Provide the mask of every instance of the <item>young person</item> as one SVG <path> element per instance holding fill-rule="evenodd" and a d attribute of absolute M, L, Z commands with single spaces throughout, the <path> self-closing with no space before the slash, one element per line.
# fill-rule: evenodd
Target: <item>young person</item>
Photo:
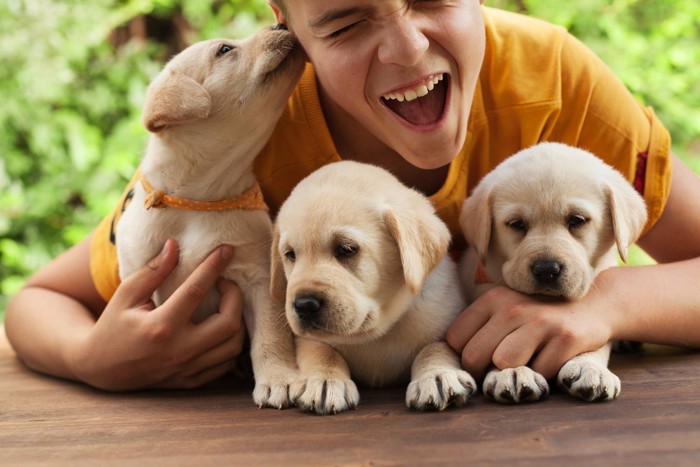
<path fill-rule="evenodd" d="M 456 249 L 465 246 L 456 222 L 463 199 L 484 174 L 517 150 L 548 139 L 582 147 L 602 157 L 633 181 L 648 204 L 649 222 L 639 243 L 660 265 L 616 268 L 603 272 L 586 298 L 573 303 L 544 303 L 499 286 L 465 309 L 447 333 L 448 342 L 461 354 L 464 367 L 478 378 L 491 362 L 501 368 L 531 363 L 535 370 L 550 378 L 573 355 L 595 349 L 611 338 L 700 347 L 700 233 L 700 180 L 670 152 L 670 137 L 651 109 L 641 107 L 597 57 L 562 29 L 531 18 L 483 7 L 479 0 L 382 0 L 269 0 L 276 19 L 295 33 L 310 62 L 272 137 L 256 161 L 256 172 L 273 214 L 297 182 L 318 167 L 344 158 L 373 163 L 393 171 L 403 182 L 429 195 L 441 217 L 453 231 Z M 7 307 L 6 332 L 19 357 L 36 370 L 112 390 L 148 387 L 194 387 L 228 372 L 242 348 L 241 295 L 236 285 L 217 278 L 234 252 L 229 245 L 218 248 L 167 302 L 156 309 L 148 297 L 177 262 L 177 244 L 169 240 L 160 254 L 123 283 L 119 283 L 110 231 L 119 216 L 121 205 L 88 238 L 36 273 Z M 220 312 L 197 326 L 188 320 L 203 292 L 216 285 L 223 294 Z"/>

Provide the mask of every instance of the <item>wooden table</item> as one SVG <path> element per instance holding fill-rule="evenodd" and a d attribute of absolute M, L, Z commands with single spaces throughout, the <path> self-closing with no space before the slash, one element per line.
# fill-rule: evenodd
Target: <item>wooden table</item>
<path fill-rule="evenodd" d="M 518 406 L 500 405 L 477 395 L 467 407 L 438 413 L 417 413 L 404 408 L 403 389 L 362 390 L 359 409 L 334 416 L 317 416 L 290 410 L 259 409 L 252 404 L 250 384 L 228 379 L 196 391 L 160 391 L 114 394 L 94 390 L 86 386 L 45 377 L 26 369 L 15 357 L 0 326 L 0 465 L 296 465 L 674 465 L 700 466 L 700 353 L 660 347 L 648 348 L 644 354 L 615 356 L 611 366 L 624 383 L 620 399 L 607 403 L 584 403 L 556 391 L 545 402 Z"/>

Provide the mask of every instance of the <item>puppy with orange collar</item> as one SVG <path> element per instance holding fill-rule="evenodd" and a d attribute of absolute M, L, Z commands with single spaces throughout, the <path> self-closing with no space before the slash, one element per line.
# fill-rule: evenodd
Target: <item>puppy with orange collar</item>
<path fill-rule="evenodd" d="M 121 217 L 116 230 L 120 278 L 126 278 L 157 253 L 169 238 L 177 239 L 181 256 L 176 269 L 154 294 L 153 300 L 158 306 L 172 294 L 215 247 L 226 243 L 235 247 L 235 256 L 222 276 L 237 283 L 245 295 L 244 315 L 251 342 L 251 355 L 256 383 L 253 396 L 258 406 L 289 407 L 289 387 L 297 373 L 291 332 L 284 323 L 284 308 L 273 302 L 269 294 L 269 246 L 273 227 L 252 169 L 254 159 L 269 137 L 304 67 L 303 57 L 291 34 L 279 28 L 267 28 L 244 40 L 214 39 L 194 44 L 173 58 L 150 85 L 143 115 L 144 126 L 152 133 L 140 169 L 140 178 L 133 188 L 133 199 Z M 218 310 L 219 294 L 214 288 L 204 299 L 192 318 L 197 323 Z"/>

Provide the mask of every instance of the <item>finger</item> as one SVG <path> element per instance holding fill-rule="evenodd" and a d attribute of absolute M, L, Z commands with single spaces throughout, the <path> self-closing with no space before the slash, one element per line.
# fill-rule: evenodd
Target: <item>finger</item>
<path fill-rule="evenodd" d="M 221 377 L 234 370 L 236 366 L 236 359 L 230 359 L 212 367 L 208 367 L 195 374 L 189 375 L 179 374 L 163 380 L 150 386 L 151 388 L 174 389 L 194 389 L 213 381 Z"/>
<path fill-rule="evenodd" d="M 481 307 L 476 303 L 468 307 L 457 316 L 448 329 L 446 335 L 446 341 L 457 353 L 461 353 L 466 345 L 478 331 L 485 325 L 489 318 L 488 314 L 483 307 Z"/>
<path fill-rule="evenodd" d="M 161 308 L 174 322 L 189 322 L 192 315 L 208 294 L 216 281 L 229 263 L 233 254 L 233 248 L 229 245 L 221 245 L 208 255 L 205 259 L 165 302 Z"/>
<path fill-rule="evenodd" d="M 482 337 L 482 333 L 480 330 L 474 337 L 464 348 L 461 353 L 461 363 L 463 368 L 475 378 L 478 380 L 483 378 L 487 369 L 491 363 L 493 353 L 497 346 L 498 342 L 491 339 Z"/>
<path fill-rule="evenodd" d="M 527 365 L 541 346 L 546 337 L 541 329 L 534 326 L 523 326 L 504 337 L 493 352 L 492 362 L 498 369 L 513 368 Z"/>
<path fill-rule="evenodd" d="M 557 337 L 548 342 L 539 352 L 531 364 L 531 368 L 542 375 L 546 378 L 552 378 L 556 376 L 562 366 L 569 360 L 580 353 L 572 344 L 568 337 Z"/>
<path fill-rule="evenodd" d="M 240 288 L 233 282 L 220 278 L 217 282 L 217 287 L 221 293 L 221 301 L 218 313 L 212 315 L 194 327 L 188 338 L 187 347 L 193 355 L 203 354 L 239 334 L 245 335 L 245 327 L 242 320 L 243 298 Z"/>
<path fill-rule="evenodd" d="M 118 300 L 124 302 L 125 307 L 129 307 L 150 302 L 151 297 L 155 291 L 172 272 L 177 264 L 179 256 L 179 248 L 177 242 L 172 239 L 167 239 L 160 253 L 152 258 L 142 267 L 126 278 L 116 290 L 113 300 Z"/>
<path fill-rule="evenodd" d="M 215 346 L 193 359 L 182 372 L 183 374 L 192 375 L 198 374 L 209 368 L 217 366 L 230 361 L 235 361 L 241 354 L 243 349 L 241 336 L 245 336 L 245 331 L 241 332 L 231 337 L 225 341 Z"/>

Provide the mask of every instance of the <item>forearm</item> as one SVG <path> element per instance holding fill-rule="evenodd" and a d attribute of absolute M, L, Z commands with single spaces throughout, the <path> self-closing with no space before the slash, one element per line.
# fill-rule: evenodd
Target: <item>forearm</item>
<path fill-rule="evenodd" d="M 79 302 L 63 294 L 45 288 L 29 286 L 25 288 L 12 299 L 8 305 L 5 323 L 5 327 L 8 338 L 20 359 L 32 369 L 55 376 L 74 380 L 78 380 L 74 365 L 76 349 L 95 325 L 95 318 L 89 310 Z"/>
<path fill-rule="evenodd" d="M 692 347 L 700 348 L 700 289 L 697 284 L 700 273 L 700 257 L 691 260 L 652 266 L 628 267 L 614 268 L 603 272 L 597 279 L 594 294 L 603 300 L 601 309 L 601 313 L 610 313 L 611 330 L 613 339 Z"/>

